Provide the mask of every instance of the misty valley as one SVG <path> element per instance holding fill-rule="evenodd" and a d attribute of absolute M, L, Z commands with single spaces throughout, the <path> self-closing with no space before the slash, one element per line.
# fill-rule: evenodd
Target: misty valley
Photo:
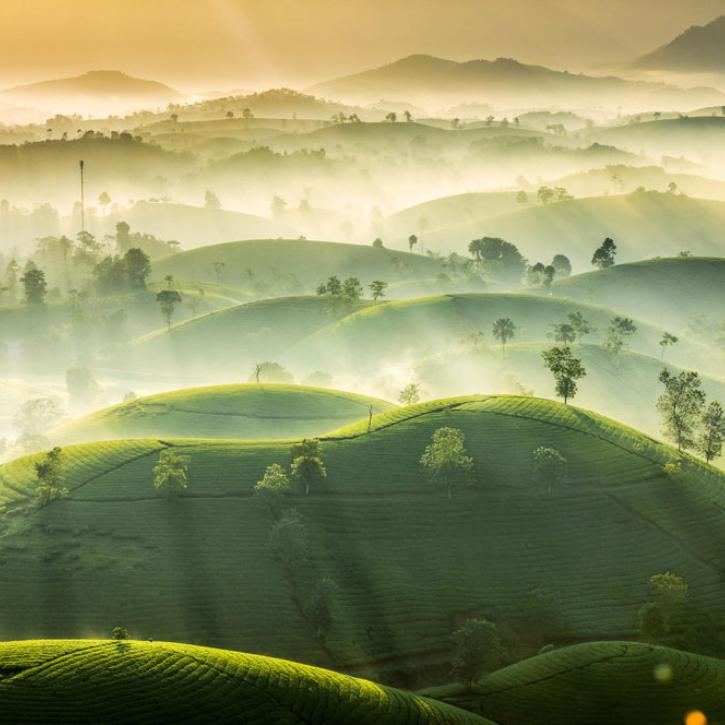
<path fill-rule="evenodd" d="M 313 82 L 194 91 L 145 75 L 95 68 L 0 89 L 0 721 L 14 724 L 237 723 L 576 725 L 631 723 L 707 725 L 725 720 L 725 15 L 623 59 L 611 72 L 557 68 L 512 59 L 450 59 L 420 52 L 345 74 L 330 68 Z"/>

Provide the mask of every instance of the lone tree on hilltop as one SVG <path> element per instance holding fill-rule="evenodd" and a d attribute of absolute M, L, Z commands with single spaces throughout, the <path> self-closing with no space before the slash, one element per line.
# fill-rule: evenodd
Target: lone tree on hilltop
<path fill-rule="evenodd" d="M 420 460 L 421 464 L 427 469 L 432 484 L 446 489 L 448 498 L 452 498 L 452 490 L 454 486 L 470 485 L 472 479 L 471 474 L 474 464 L 473 458 L 467 455 L 465 449 L 465 434 L 459 429 L 448 427 L 443 427 L 436 430 L 433 434 L 431 443 L 426 448 Z"/>
<path fill-rule="evenodd" d="M 414 405 L 420 401 L 420 385 L 415 383 L 410 383 L 402 389 L 398 397 L 399 402 L 407 406 Z"/>
<path fill-rule="evenodd" d="M 300 443 L 293 445 L 291 452 L 291 476 L 293 480 L 304 486 L 305 495 L 309 495 L 311 487 L 322 482 L 327 477 L 327 473 L 319 440 L 315 439 L 305 439 Z"/>
<path fill-rule="evenodd" d="M 383 281 L 377 280 L 373 280 L 369 285 L 370 292 L 373 299 L 375 301 L 385 296 L 385 291 L 388 287 L 388 283 Z"/>
<path fill-rule="evenodd" d="M 266 468 L 264 475 L 257 483 L 254 490 L 256 497 L 267 505 L 272 513 L 276 514 L 279 505 L 283 498 L 290 493 L 291 488 L 289 479 L 283 468 L 278 464 L 272 464 Z"/>
<path fill-rule="evenodd" d="M 678 342 L 678 337 L 666 331 L 665 331 L 659 343 L 661 350 L 661 361 L 664 361 L 665 352 L 668 347 L 672 346 Z"/>
<path fill-rule="evenodd" d="M 65 497 L 69 493 L 68 489 L 61 484 L 62 449 L 59 447 L 55 447 L 44 455 L 42 459 L 34 464 L 37 478 L 38 484 L 35 490 L 35 499 L 38 504 L 44 505 Z"/>
<path fill-rule="evenodd" d="M 578 388 L 577 381 L 586 376 L 586 371 L 582 364 L 581 360 L 573 356 L 571 349 L 567 346 L 556 346 L 541 353 L 546 367 L 554 374 L 556 394 L 564 399 L 564 403 L 568 405 L 568 400 L 575 397 Z"/>
<path fill-rule="evenodd" d="M 674 375 L 664 368 L 659 375 L 659 381 L 665 386 L 665 390 L 657 400 L 657 408 L 662 417 L 663 431 L 666 437 L 676 443 L 679 451 L 690 449 L 695 445 L 695 429 L 700 421 L 705 403 L 705 395 L 701 388 L 701 380 L 698 373 L 693 371 L 683 371 L 678 375 Z"/>
<path fill-rule="evenodd" d="M 505 354 L 506 343 L 514 338 L 516 327 L 514 322 L 509 318 L 500 318 L 493 323 L 493 334 L 494 338 L 500 341 L 502 346 L 502 354 Z"/>
<path fill-rule="evenodd" d="M 536 449 L 533 454 L 535 474 L 547 485 L 549 495 L 554 485 L 559 485 L 564 478 L 567 460 L 559 451 L 553 448 L 543 446 Z"/>
<path fill-rule="evenodd" d="M 188 488 L 188 469 L 189 457 L 178 453 L 170 447 L 161 451 L 157 464 L 153 469 L 154 476 L 153 483 L 157 492 L 168 497 L 174 497 Z"/>
<path fill-rule="evenodd" d="M 710 463 L 721 456 L 725 437 L 725 416 L 723 408 L 719 402 L 712 401 L 702 415 L 701 423 L 702 430 L 696 442 L 696 448 L 705 458 L 706 462 Z"/>
<path fill-rule="evenodd" d="M 501 662 L 503 651 L 496 624 L 484 619 L 469 619 L 452 635 L 455 648 L 452 666 L 452 676 L 470 687 L 484 674 L 497 668 Z"/>
<path fill-rule="evenodd" d="M 412 252 L 414 247 L 418 244 L 418 239 L 417 235 L 413 234 L 411 234 L 408 239 L 409 251 Z"/>
<path fill-rule="evenodd" d="M 606 238 L 600 247 L 597 248 L 594 253 L 591 261 L 592 265 L 600 269 L 605 269 L 614 265 L 617 251 L 617 246 L 612 238 Z"/>
<path fill-rule="evenodd" d="M 125 627 L 121 626 L 117 626 L 112 629 L 112 634 L 111 632 L 112 639 L 117 641 L 126 640 L 129 638 L 129 632 Z"/>

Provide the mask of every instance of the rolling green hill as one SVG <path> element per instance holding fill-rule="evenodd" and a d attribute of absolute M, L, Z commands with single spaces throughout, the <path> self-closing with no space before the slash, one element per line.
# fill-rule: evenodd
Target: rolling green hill
<path fill-rule="evenodd" d="M 421 383 L 426 396 L 441 397 L 474 393 L 514 393 L 524 388 L 539 397 L 554 398 L 554 384 L 552 376 L 542 363 L 541 353 L 552 343 L 509 344 L 504 357 L 499 347 L 490 342 L 487 347 L 473 349 L 469 346 L 454 347 L 420 361 L 414 367 L 414 378 Z M 574 354 L 581 359 L 588 374 L 580 383 L 576 399 L 576 405 L 601 412 L 626 424 L 654 435 L 660 435 L 661 421 L 656 406 L 657 399 L 664 390 L 657 378 L 664 365 L 660 358 L 624 351 L 615 357 L 599 345 L 583 344 L 573 346 Z M 725 378 L 702 375 L 703 388 L 709 399 L 725 403 Z M 666 361 L 667 367 L 677 374 L 681 370 Z"/>
<path fill-rule="evenodd" d="M 696 255 L 723 255 L 725 251 L 725 203 L 656 192 L 638 191 L 626 195 L 583 198 L 529 207 L 486 219 L 480 223 L 465 222 L 419 235 L 425 247 L 462 253 L 470 240 L 486 236 L 503 238 L 517 245 L 522 253 L 532 261 L 543 261 L 548 264 L 553 256 L 560 253 L 570 257 L 576 270 L 590 270 L 592 254 L 606 236 L 613 238 L 618 246 L 618 260 L 624 262 L 658 256 L 675 256 L 685 249 Z"/>
<path fill-rule="evenodd" d="M 341 278 L 356 276 L 365 286 L 375 278 L 390 282 L 435 277 L 441 270 L 440 263 L 428 257 L 366 246 L 328 242 L 280 239 L 236 242 L 199 248 L 168 257 L 154 264 L 153 277 L 162 280 L 168 273 L 180 280 L 217 281 L 217 275 L 212 265 L 220 261 L 225 265 L 220 274 L 221 282 L 242 287 L 249 287 L 251 270 L 253 278 L 272 283 L 281 278 L 291 278 L 298 285 L 298 291 L 312 292 L 332 274 Z"/>
<path fill-rule="evenodd" d="M 715 324 L 719 323 L 725 304 L 725 258 L 680 257 L 648 260 L 635 263 L 616 265 L 610 268 L 557 280 L 552 287 L 554 294 L 600 305 L 615 307 L 662 327 L 680 329 L 685 328 L 687 321 L 700 315 L 713 319 Z"/>
<path fill-rule="evenodd" d="M 137 725 L 180 722 L 216 725 L 253 725 L 313 723 L 336 725 L 343 722 L 375 725 L 420 724 L 461 725 L 490 722 L 482 717 L 433 700 L 332 672 L 291 662 L 211 648 L 161 642 L 90 640 L 51 640 L 0 643 L 0 694 L 5 722 L 17 724 L 74 725 L 120 724 Z"/>
<path fill-rule="evenodd" d="M 468 193 L 444 197 L 421 203 L 399 211 L 389 216 L 383 223 L 383 237 L 405 240 L 412 234 L 427 236 L 430 233 L 440 229 L 467 223 L 478 224 L 491 217 L 515 210 L 520 207 L 516 200 L 516 192 L 482 192 L 478 193 Z"/>
<path fill-rule="evenodd" d="M 320 369 L 330 372 L 370 371 L 385 363 L 405 366 L 422 357 L 431 355 L 460 344 L 462 338 L 480 330 L 491 346 L 497 344 L 492 335 L 493 322 L 499 318 L 509 318 L 516 324 L 516 335 L 513 342 L 543 342 L 549 340 L 552 324 L 564 322 L 570 313 L 580 311 L 597 332 L 587 339 L 597 343 L 603 339 L 611 319 L 620 313 L 611 309 L 559 298 L 513 293 L 488 294 L 454 294 L 399 300 L 372 305 L 319 329 L 285 351 L 280 360 L 294 369 Z M 720 373 L 721 361 L 702 344 L 683 337 L 679 343 L 668 352 L 668 358 L 675 364 L 690 365 L 696 360 L 699 369 Z M 661 329 L 636 319 L 637 331 L 630 340 L 632 350 L 656 357 L 660 356 Z"/>
<path fill-rule="evenodd" d="M 163 437 L 177 438 L 198 437 L 200 433 L 210 438 L 263 439 L 279 439 L 318 436 L 340 426 L 368 416 L 371 409 L 376 414 L 391 409 L 391 405 L 383 401 L 349 393 L 319 388 L 264 384 L 248 384 L 193 388 L 149 396 L 108 408 L 67 424 L 50 432 L 47 437 L 55 445 L 126 438 Z"/>
<path fill-rule="evenodd" d="M 498 624 L 513 652 L 533 654 L 525 643 L 542 637 L 546 642 L 635 637 L 638 609 L 648 596 L 648 578 L 654 573 L 673 570 L 686 578 L 693 603 L 716 610 L 723 598 L 725 475 L 692 460 L 675 477 L 664 473 L 663 465 L 677 459 L 677 452 L 613 421 L 579 409 L 526 397 L 470 397 L 428 403 L 375 416 L 369 433 L 367 420 L 332 433 L 321 442 L 329 475 L 306 496 L 296 491 L 286 503 L 303 517 L 308 565 L 289 568 L 270 549 L 270 536 L 277 519 L 252 496 L 252 488 L 270 463 L 289 464 L 289 443 L 152 439 L 88 444 L 64 448 L 60 482 L 71 490 L 68 497 L 39 508 L 28 506 L 37 486 L 32 456 L 0 466 L 0 502 L 3 507 L 0 568 L 4 580 L 13 582 L 12 597 L 0 598 L 0 620 L 7 638 L 75 636 L 104 631 L 118 623 L 147 637 L 231 647 L 303 661 L 406 685 L 439 682 L 447 676 L 451 657 L 450 633 L 467 616 L 485 616 Z M 452 498 L 428 483 L 418 461 L 433 432 L 444 425 L 460 428 L 475 462 L 474 487 L 455 490 Z M 171 447 L 189 457 L 189 488 L 176 499 L 160 498 L 153 489 L 153 469 L 161 450 Z M 534 591 L 543 587 L 560 597 L 559 622 L 534 631 L 520 619 Z M 533 451 L 540 446 L 556 447 L 567 459 L 565 479 L 549 491 L 533 470 Z M 321 581 L 333 581 L 331 626 L 319 637 L 305 606 Z"/>
<path fill-rule="evenodd" d="M 243 304 L 209 314 L 172 326 L 170 332 L 164 329 L 137 339 L 131 354 L 137 366 L 149 367 L 158 366 L 168 373 L 233 373 L 246 380 L 255 364 L 264 361 L 273 361 L 296 342 L 340 318 L 371 303 L 362 301 L 343 308 L 332 308 L 327 299 L 320 297 L 284 297 Z"/>
<path fill-rule="evenodd" d="M 725 661 L 677 650 L 634 643 L 613 641 L 585 644 L 556 650 L 505 668 L 482 678 L 469 693 L 457 685 L 429 689 L 427 694 L 514 725 L 577 723 L 584 725 L 610 725 L 614 723 L 684 723 L 688 714 L 695 711 L 703 712 L 709 723 L 725 722 Z"/>

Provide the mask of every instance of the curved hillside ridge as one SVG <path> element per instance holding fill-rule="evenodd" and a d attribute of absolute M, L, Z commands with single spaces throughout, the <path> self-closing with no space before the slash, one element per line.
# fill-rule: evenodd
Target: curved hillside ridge
<path fill-rule="evenodd" d="M 220 325 L 223 329 L 226 325 L 235 326 L 240 324 L 236 317 L 256 317 L 257 313 L 282 315 L 286 317 L 295 312 L 306 315 L 310 312 L 316 312 L 321 318 L 313 327 L 323 326 L 339 317 L 372 304 L 372 302 L 365 300 L 359 300 L 346 310 L 332 311 L 326 298 L 319 296 L 294 296 L 290 297 L 277 297 L 238 304 L 171 325 L 170 330 L 160 328 L 152 332 L 137 338 L 132 343 L 135 348 L 151 342 L 165 342 L 186 335 L 193 336 L 205 328 Z M 232 328 L 225 332 L 234 337 L 239 336 L 239 332 Z M 274 331 L 269 330 L 268 334 L 272 335 Z"/>
<path fill-rule="evenodd" d="M 578 485 L 617 485 L 654 482 L 663 476 L 662 467 L 683 457 L 674 448 L 599 414 L 549 400 L 519 396 L 464 396 L 397 408 L 351 424 L 321 437 L 330 474 L 319 490 L 328 493 L 390 491 L 390 481 L 353 464 L 362 453 L 356 446 L 362 443 L 371 455 L 396 453 L 388 473 L 400 492 L 420 489 L 419 458 L 434 429 L 445 426 L 460 427 L 467 436 L 467 449 L 482 461 L 496 461 L 497 466 L 525 479 L 531 477 L 530 455 L 537 446 L 551 439 L 569 458 L 570 479 Z M 70 499 L 139 497 L 153 500 L 150 470 L 161 450 L 171 447 L 191 458 L 190 477 L 195 483 L 184 496 L 252 496 L 252 487 L 268 463 L 288 464 L 290 441 L 193 438 L 161 439 L 116 439 L 64 447 L 63 484 L 70 489 Z M 43 453 L 20 457 L 0 467 L 0 503 L 8 504 L 32 497 L 37 483 L 34 465 Z M 704 480 L 720 481 L 716 470 L 687 455 L 689 476 L 701 475 Z M 218 468 L 230 467 L 220 477 Z"/>
<path fill-rule="evenodd" d="M 435 398 L 476 393 L 495 394 L 501 391 L 512 392 L 517 384 L 537 397 L 554 398 L 554 381 L 552 375 L 543 365 L 541 355 L 552 343 L 515 343 L 507 345 L 505 358 L 499 348 L 489 345 L 482 347 L 460 346 L 418 360 L 412 366 L 415 377 L 427 393 Z M 663 389 L 658 377 L 665 363 L 658 357 L 625 350 L 615 358 L 603 346 L 577 342 L 573 348 L 575 354 L 583 363 L 588 375 L 580 384 L 574 403 L 578 407 L 594 410 L 637 429 L 658 436 L 661 429 L 661 417 L 655 405 Z M 725 378 L 701 373 L 702 387 L 709 400 L 725 401 Z M 677 374 L 688 368 L 667 363 L 665 367 Z"/>
<path fill-rule="evenodd" d="M 185 389 L 148 396 L 101 410 L 50 431 L 47 437 L 55 445 L 124 438 L 158 437 L 229 438 L 245 440 L 256 439 L 291 439 L 306 436 L 318 436 L 339 425 L 391 409 L 392 405 L 382 400 L 352 393 L 324 388 L 263 383 L 259 384 L 235 384 Z"/>
<path fill-rule="evenodd" d="M 0 643 L 0 699 L 3 705 L 3 719 L 14 724 L 81 725 L 101 723 L 132 725 L 185 722 L 225 725 L 252 725 L 314 723 L 334 725 L 344 722 L 374 725 L 477 725 L 492 725 L 486 718 L 434 700 L 323 669 L 278 659 L 204 647 L 164 642 L 89 640 L 38 641 Z"/>
<path fill-rule="evenodd" d="M 674 325 L 681 329 L 691 319 L 701 315 L 718 318 L 716 311 L 725 307 L 725 257 L 671 257 L 615 265 L 607 269 L 588 272 L 555 281 L 551 290 L 558 296 L 615 306 L 665 327 Z"/>
<path fill-rule="evenodd" d="M 423 255 L 397 250 L 341 242 L 292 239 L 253 239 L 195 248 L 155 261 L 152 278 L 160 280 L 169 274 L 180 280 L 217 281 L 217 275 L 213 267 L 214 262 L 221 262 L 226 265 L 221 274 L 225 283 L 240 281 L 249 282 L 248 269 L 258 278 L 266 280 L 288 273 L 300 284 L 313 290 L 330 275 L 342 277 L 357 276 L 364 285 L 375 279 L 383 279 L 390 282 L 413 278 L 434 276 L 442 270 L 440 262 Z"/>
<path fill-rule="evenodd" d="M 416 360 L 428 353 L 459 344 L 462 338 L 476 331 L 482 331 L 489 344 L 496 345 L 490 329 L 497 318 L 509 317 L 517 327 L 512 343 L 549 340 L 553 324 L 565 322 L 569 313 L 580 312 L 596 330 L 584 340 L 588 342 L 604 338 L 613 317 L 629 315 L 617 310 L 563 297 L 553 297 L 521 292 L 495 293 L 444 294 L 378 303 L 351 313 L 316 330 L 288 347 L 280 360 L 291 367 L 306 369 L 324 364 L 327 371 L 367 370 L 372 367 L 378 368 L 382 359 L 394 358 L 397 362 Z M 681 335 L 679 344 L 668 350 L 668 358 L 676 364 L 689 365 L 694 358 L 701 370 L 718 373 L 723 365 L 708 346 Z M 633 350 L 654 356 L 660 356 L 663 329 L 635 317 L 637 332 L 627 341 Z"/>
<path fill-rule="evenodd" d="M 512 725 L 529 725 L 534 722 L 546 725 L 573 722 L 589 725 L 610 725 L 614 723 L 683 723 L 690 712 L 702 712 L 710 723 L 722 722 L 725 717 L 725 661 L 670 648 L 623 641 L 589 643 L 567 647 L 522 661 L 481 678 L 470 692 L 460 685 L 431 688 L 421 692 Z"/>
<path fill-rule="evenodd" d="M 725 594 L 722 572 L 725 562 L 719 536 L 725 525 L 725 475 L 686 456 L 674 476 L 663 465 L 683 459 L 677 451 L 600 416 L 554 402 L 520 397 L 469 396 L 390 411 L 358 426 L 320 440 L 328 477 L 312 486 L 308 496 L 296 483 L 283 503 L 303 517 L 316 576 L 336 582 L 334 622 L 322 644 L 290 593 L 285 566 L 269 547 L 275 516 L 253 493 L 267 467 L 276 463 L 289 471 L 291 442 L 175 439 L 125 440 L 67 446 L 62 452 L 59 484 L 70 489 L 67 496 L 43 506 L 36 501 L 37 464 L 42 454 L 21 458 L 0 467 L 0 498 L 9 522 L 0 541 L 3 577 L 14 582 L 13 597 L 0 600 L 0 620 L 9 636 L 77 636 L 109 627 L 108 615 L 134 632 L 149 632 L 156 639 L 183 641 L 254 650 L 408 686 L 450 672 L 452 618 L 485 611 L 503 630 L 521 614 L 522 603 L 542 585 L 561 595 L 561 629 L 546 632 L 546 641 L 574 641 L 636 636 L 638 609 L 648 597 L 648 579 L 656 572 L 675 571 L 688 581 L 691 598 L 704 608 L 716 608 Z M 450 498 L 426 476 L 419 460 L 436 429 L 454 427 L 464 433 L 466 453 L 475 461 L 471 487 L 456 487 Z M 188 487 L 169 501 L 154 489 L 154 470 L 161 451 L 170 447 L 188 458 Z M 567 459 L 563 479 L 548 487 L 535 472 L 533 453 L 542 446 L 555 448 Z"/>

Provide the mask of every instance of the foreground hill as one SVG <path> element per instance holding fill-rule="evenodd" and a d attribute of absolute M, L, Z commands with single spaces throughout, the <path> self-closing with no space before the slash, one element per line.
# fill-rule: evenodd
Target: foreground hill
<path fill-rule="evenodd" d="M 635 64 L 636 68 L 666 70 L 680 72 L 708 72 L 725 73 L 725 14 L 703 26 L 692 26 L 670 42 L 639 59 Z"/>
<path fill-rule="evenodd" d="M 674 258 L 655 259 L 626 264 L 619 264 L 607 269 L 557 280 L 552 287 L 553 294 L 606 306 L 612 306 L 669 329 L 673 327 L 682 329 L 688 321 L 698 316 L 712 317 L 718 322 L 720 313 L 725 307 L 725 258 L 720 257 Z"/>
<path fill-rule="evenodd" d="M 286 281 L 287 285 L 297 284 L 297 289 L 293 293 L 314 291 L 328 276 L 336 275 L 342 278 L 356 276 L 365 286 L 375 278 L 392 283 L 405 280 L 434 277 L 443 269 L 438 261 L 418 255 L 367 246 L 329 242 L 278 239 L 235 242 L 210 246 L 192 250 L 160 260 L 153 267 L 153 277 L 160 279 L 169 274 L 178 279 L 192 279 L 198 281 L 214 281 L 218 278 L 213 265 L 219 263 L 225 265 L 219 275 L 225 283 L 244 287 L 249 285 L 251 277 L 272 285 Z"/>
<path fill-rule="evenodd" d="M 673 569 L 689 582 L 691 602 L 716 612 L 725 593 L 721 572 L 725 563 L 725 476 L 689 458 L 678 475 L 667 475 L 662 466 L 679 458 L 676 451 L 612 421 L 579 409 L 525 397 L 472 397 L 428 403 L 380 415 L 343 429 L 321 440 L 328 476 L 306 496 L 296 490 L 282 506 L 300 515 L 306 564 L 288 564 L 268 543 L 278 519 L 252 496 L 252 489 L 269 464 L 289 465 L 290 443 L 152 439 L 89 444 L 63 449 L 61 479 L 70 495 L 40 508 L 30 505 L 37 486 L 33 455 L 0 467 L 0 503 L 4 508 L 0 563 L 3 580 L 12 582 L 12 596 L 0 599 L 0 618 L 6 638 L 76 636 L 121 624 L 144 636 L 224 646 L 300 660 L 403 684 L 439 683 L 451 669 L 451 633 L 465 617 L 484 616 L 497 622 L 510 651 L 525 656 L 545 642 L 636 636 L 638 610 L 647 598 L 649 576 Z M 452 498 L 428 482 L 419 460 L 434 431 L 445 425 L 462 429 L 475 466 L 473 487 L 454 490 Z M 152 483 L 159 452 L 169 447 L 189 457 L 189 488 L 176 499 L 159 498 Z M 564 480 L 550 488 L 534 473 L 533 451 L 541 446 L 555 447 L 567 459 Z M 555 623 L 550 616 L 525 620 L 535 593 L 543 587 L 559 601 Z M 325 581 L 332 617 L 322 636 L 307 607 Z"/>
<path fill-rule="evenodd" d="M 181 722 L 218 725 L 252 725 L 313 723 L 336 725 L 342 722 L 376 725 L 417 724 L 461 725 L 490 722 L 482 717 L 430 699 L 328 671 L 291 662 L 204 647 L 158 642 L 91 640 L 53 640 L 0 643 L 0 699 L 3 704 L 3 718 L 15 724 L 94 725 L 98 723 L 136 725 Z"/>
<path fill-rule="evenodd" d="M 48 437 L 54 445 L 126 438 L 162 437 L 179 438 L 204 436 L 210 438 L 277 439 L 318 436 L 333 429 L 375 413 L 384 412 L 394 407 L 384 401 L 334 390 L 286 385 L 255 384 L 194 388 L 148 396 L 97 412 L 51 431 Z"/>
<path fill-rule="evenodd" d="M 625 262 L 656 256 L 674 256 L 685 250 L 697 255 L 722 256 L 725 252 L 725 202 L 705 200 L 655 192 L 638 191 L 627 195 L 583 198 L 542 205 L 534 205 L 472 223 L 468 221 L 420 235 L 424 245 L 444 251 L 463 252 L 469 241 L 484 236 L 501 237 L 516 244 L 524 255 L 534 261 L 543 260 L 547 263 L 556 254 L 568 255 L 577 270 L 589 269 L 592 252 L 607 237 L 614 238 L 618 246 L 618 260 Z"/>
<path fill-rule="evenodd" d="M 487 102 L 498 105 L 521 104 L 523 97 L 530 106 L 546 106 L 554 94 L 560 105 L 578 107 L 589 104 L 610 105 L 637 103 L 637 107 L 646 108 L 666 100 L 680 104 L 702 98 L 721 99 L 721 94 L 711 89 L 685 90 L 661 84 L 632 82 L 615 77 L 595 77 L 552 70 L 544 67 L 522 64 L 511 58 L 457 62 L 426 55 L 412 55 L 381 67 L 321 83 L 310 90 L 317 95 L 355 101 L 374 101 L 381 98 L 422 102 L 443 98 L 455 103 L 485 98 Z"/>
<path fill-rule="evenodd" d="M 581 725 L 608 725 L 618 723 L 683 723 L 690 712 L 702 712 L 708 720 L 693 721 L 715 723 L 725 721 L 725 662 L 669 648 L 617 641 L 584 644 L 547 653 L 508 667 L 482 678 L 469 693 L 459 685 L 429 689 L 427 694 L 514 725 L 577 723 Z"/>

